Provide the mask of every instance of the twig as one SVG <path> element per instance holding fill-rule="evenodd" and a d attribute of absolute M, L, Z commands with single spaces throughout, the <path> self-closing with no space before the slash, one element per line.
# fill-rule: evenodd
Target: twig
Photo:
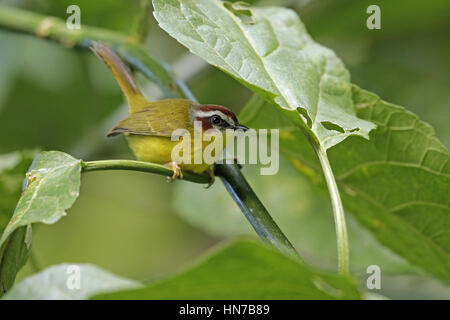
<path fill-rule="evenodd" d="M 82 161 L 82 171 L 85 172 L 93 171 L 116 170 L 128 170 L 145 172 L 152 173 L 169 177 L 173 176 L 173 171 L 169 168 L 162 165 L 146 162 L 131 160 L 101 160 L 97 161 Z M 208 174 L 204 173 L 192 173 L 187 171 L 183 171 L 183 180 L 189 181 L 197 183 L 203 183 L 205 184 L 210 182 L 210 178 Z"/>

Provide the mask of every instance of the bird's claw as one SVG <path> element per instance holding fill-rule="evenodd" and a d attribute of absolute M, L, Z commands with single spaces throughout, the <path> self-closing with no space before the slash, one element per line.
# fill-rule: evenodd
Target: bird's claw
<path fill-rule="evenodd" d="M 210 188 L 214 183 L 215 181 L 215 175 L 213 170 L 210 166 L 205 172 L 209 175 L 210 179 L 209 183 L 208 184 L 205 188 L 206 189 Z"/>
<path fill-rule="evenodd" d="M 173 171 L 173 175 L 170 177 L 168 177 L 168 182 L 171 182 L 177 179 L 183 179 L 183 176 L 181 168 L 180 168 L 176 162 L 171 162 L 167 164 L 166 165 L 170 166 Z"/>

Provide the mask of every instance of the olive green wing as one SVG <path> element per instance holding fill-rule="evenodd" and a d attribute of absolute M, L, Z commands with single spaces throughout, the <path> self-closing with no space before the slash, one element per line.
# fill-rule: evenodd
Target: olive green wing
<path fill-rule="evenodd" d="M 157 102 L 153 102 L 151 106 L 141 111 L 131 114 L 126 118 L 122 120 L 107 133 L 107 136 L 112 136 L 123 133 L 143 135 L 150 135 L 171 137 L 173 131 L 177 129 L 184 129 L 192 127 L 191 114 L 191 107 L 193 103 L 192 101 L 180 99 L 170 99 Z"/>

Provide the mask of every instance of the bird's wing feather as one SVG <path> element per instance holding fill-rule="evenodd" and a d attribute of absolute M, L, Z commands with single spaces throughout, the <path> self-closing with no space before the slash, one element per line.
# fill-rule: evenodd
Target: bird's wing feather
<path fill-rule="evenodd" d="M 156 102 L 153 102 L 151 106 L 139 112 L 133 113 L 126 118 L 122 120 L 108 132 L 107 136 L 112 136 L 122 133 L 126 133 L 142 135 L 150 135 L 171 137 L 173 131 L 177 129 L 184 129 L 192 127 L 192 124 L 190 112 L 190 107 L 193 103 L 192 101 L 180 99 L 170 99 Z"/>

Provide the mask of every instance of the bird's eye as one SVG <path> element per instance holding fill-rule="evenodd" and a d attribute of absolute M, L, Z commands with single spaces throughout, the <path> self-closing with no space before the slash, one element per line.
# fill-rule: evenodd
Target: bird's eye
<path fill-rule="evenodd" d="M 215 115 L 216 116 L 212 116 L 211 119 L 211 123 L 216 125 L 220 124 L 222 120 L 219 116 Z"/>

